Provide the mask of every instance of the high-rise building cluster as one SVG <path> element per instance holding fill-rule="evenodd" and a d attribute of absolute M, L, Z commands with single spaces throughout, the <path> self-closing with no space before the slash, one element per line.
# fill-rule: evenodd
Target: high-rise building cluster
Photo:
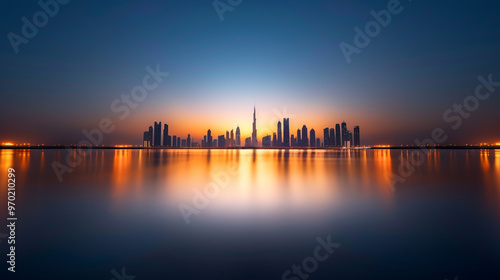
<path fill-rule="evenodd" d="M 164 124 L 163 131 L 162 133 L 161 122 L 157 122 L 155 121 L 153 126 L 150 126 L 148 130 L 143 133 L 143 147 L 184 147 L 188 148 L 193 147 L 199 147 L 199 144 L 192 139 L 190 134 L 187 135 L 187 138 L 183 139 L 175 135 L 171 136 L 168 132 L 169 128 L 167 124 Z"/>
<path fill-rule="evenodd" d="M 301 129 L 297 129 L 297 134 L 290 134 L 290 125 L 289 118 L 283 118 L 283 122 L 278 121 L 277 126 L 277 131 L 270 135 L 265 136 L 261 139 L 262 147 L 267 148 L 311 147 L 340 148 L 360 147 L 360 133 L 359 126 L 354 126 L 353 131 L 348 130 L 346 122 L 340 124 L 336 124 L 334 128 L 323 128 L 323 144 L 321 144 L 321 139 L 316 136 L 316 131 L 313 129 L 308 130 L 307 126 L 303 125 Z M 143 133 L 143 147 L 185 147 L 189 148 L 193 147 L 214 148 L 237 148 L 242 147 L 241 138 L 241 134 L 239 126 L 236 127 L 235 134 L 233 129 L 227 130 L 225 134 L 218 135 L 217 137 L 212 136 L 212 132 L 209 128 L 201 141 L 201 145 L 197 143 L 191 138 L 190 134 L 184 139 L 175 135 L 169 136 L 168 125 L 165 123 L 162 131 L 161 122 L 154 121 L 154 126 L 150 126 L 148 130 Z M 244 140 L 244 147 L 259 147 L 257 133 L 256 110 L 254 105 L 252 129 L 252 135 Z"/>
<path fill-rule="evenodd" d="M 361 147 L 360 140 L 360 135 L 359 126 L 354 126 L 354 134 L 347 129 L 347 125 L 344 121 L 340 125 L 336 123 L 335 128 L 324 128 L 323 133 L 323 147 L 346 147 L 348 148 L 353 147 Z"/>

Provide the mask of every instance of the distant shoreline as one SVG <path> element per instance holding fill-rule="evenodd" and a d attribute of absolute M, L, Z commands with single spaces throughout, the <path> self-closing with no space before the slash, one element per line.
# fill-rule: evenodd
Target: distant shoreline
<path fill-rule="evenodd" d="M 500 149 L 500 146 L 416 146 L 374 147 L 346 148 L 335 148 L 313 147 L 306 147 L 272 148 L 274 147 L 266 148 L 260 147 L 256 148 L 252 147 L 228 148 L 220 148 L 216 147 L 210 148 L 205 147 L 201 148 L 173 147 L 121 147 L 107 146 L 85 147 L 79 147 L 75 145 L 69 145 L 67 146 L 0 146 L 0 150 L 15 149 L 15 150 L 28 149 L 38 150 L 43 149 L 80 149 L 78 148 L 87 149 L 107 149 L 124 150 L 128 149 L 135 150 L 323 150 L 340 151 L 347 150 L 351 151 L 362 150 L 396 150 L 419 149 L 449 150 L 468 150 L 485 149 Z"/>

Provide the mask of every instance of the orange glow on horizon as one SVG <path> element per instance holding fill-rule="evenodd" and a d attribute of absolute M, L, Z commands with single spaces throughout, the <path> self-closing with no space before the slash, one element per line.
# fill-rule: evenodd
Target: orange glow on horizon
<path fill-rule="evenodd" d="M 6 142 L 8 143 L 2 143 L 2 146 L 14 146 L 14 143 Z"/>

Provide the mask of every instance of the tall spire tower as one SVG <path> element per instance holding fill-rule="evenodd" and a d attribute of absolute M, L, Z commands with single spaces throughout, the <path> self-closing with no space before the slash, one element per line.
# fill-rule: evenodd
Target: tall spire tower
<path fill-rule="evenodd" d="M 256 115 L 255 104 L 254 104 L 253 121 L 252 139 L 252 145 L 253 147 L 257 147 L 258 145 L 257 135 L 256 124 Z"/>

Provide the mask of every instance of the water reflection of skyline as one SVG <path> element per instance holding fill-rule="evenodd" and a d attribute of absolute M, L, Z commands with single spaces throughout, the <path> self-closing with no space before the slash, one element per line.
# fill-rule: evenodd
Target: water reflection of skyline
<path fill-rule="evenodd" d="M 171 203 L 189 200 L 193 195 L 193 190 L 201 188 L 212 181 L 212 173 L 225 172 L 230 164 L 235 164 L 239 174 L 231 177 L 229 184 L 212 204 L 214 210 L 241 209 L 264 211 L 280 211 L 288 207 L 300 209 L 322 209 L 336 203 L 343 203 L 352 195 L 382 199 L 388 207 L 395 195 L 387 181 L 388 174 L 397 173 L 401 160 L 408 163 L 410 157 L 426 157 L 424 163 L 416 169 L 414 174 L 408 178 L 408 186 L 418 187 L 420 183 L 460 184 L 464 181 L 474 183 L 484 187 L 487 198 L 490 202 L 498 202 L 500 189 L 500 150 L 431 150 L 425 154 L 412 150 L 277 150 L 137 150 L 119 149 L 115 150 L 94 150 L 83 158 L 81 165 L 68 175 L 67 183 L 82 183 L 99 181 L 100 187 L 110 187 L 111 197 L 117 202 L 128 199 L 139 200 L 152 195 Z M 21 180 L 20 185 L 35 185 L 54 181 L 51 164 L 54 159 L 60 160 L 61 150 L 0 150 L 0 165 L 3 171 L 12 165 L 20 175 L 29 176 L 30 180 Z M 6 175 L 2 173 L 0 179 L 4 180 Z"/>

